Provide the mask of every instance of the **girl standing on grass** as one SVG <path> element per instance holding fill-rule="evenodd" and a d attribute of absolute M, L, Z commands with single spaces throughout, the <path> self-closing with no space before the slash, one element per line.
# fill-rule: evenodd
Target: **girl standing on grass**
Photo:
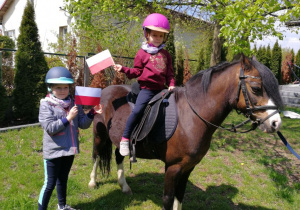
<path fill-rule="evenodd" d="M 74 158 L 75 154 L 79 153 L 79 143 L 78 136 L 79 132 L 78 128 L 87 129 L 91 124 L 96 113 L 101 114 L 102 112 L 102 108 L 100 104 L 91 109 L 89 113 L 85 114 L 81 106 L 74 105 L 74 101 L 69 95 L 70 85 L 74 83 L 71 73 L 65 67 L 53 67 L 47 73 L 45 81 L 48 86 L 48 95 L 40 101 L 39 120 L 44 131 L 43 138 L 43 152 L 45 176 L 45 181 L 40 193 L 38 204 L 38 210 L 47 209 L 47 208 L 52 192 L 56 186 L 58 201 L 58 210 L 62 209 L 67 210 L 72 210 L 73 208 L 66 204 L 67 185 L 68 177 Z"/>
<path fill-rule="evenodd" d="M 169 90 L 173 90 L 175 83 L 171 55 L 163 48 L 167 39 L 170 28 L 168 20 L 164 15 L 156 13 L 148 15 L 143 24 L 144 35 L 148 41 L 143 43 L 141 49 L 138 51 L 134 60 L 134 68 L 130 68 L 116 64 L 114 67 L 115 71 L 122 72 L 130 79 L 138 77 L 138 81 L 140 85 L 141 89 L 140 93 L 138 95 L 135 106 L 127 121 L 126 125 L 120 144 L 120 153 L 123 157 L 129 155 L 129 140 L 134 127 L 141 116 L 151 98 L 165 88 L 165 85 L 169 86 Z"/>

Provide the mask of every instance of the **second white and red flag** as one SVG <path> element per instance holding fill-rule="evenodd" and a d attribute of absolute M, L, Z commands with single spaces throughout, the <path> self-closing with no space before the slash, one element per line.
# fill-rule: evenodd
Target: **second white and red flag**
<path fill-rule="evenodd" d="M 75 89 L 75 104 L 81 105 L 85 105 L 94 106 L 100 104 L 101 94 L 101 88 L 94 88 L 88 87 L 76 86 Z"/>
<path fill-rule="evenodd" d="M 109 50 L 107 49 L 87 59 L 86 61 L 92 74 L 94 74 L 107 68 L 115 64 L 111 54 Z"/>

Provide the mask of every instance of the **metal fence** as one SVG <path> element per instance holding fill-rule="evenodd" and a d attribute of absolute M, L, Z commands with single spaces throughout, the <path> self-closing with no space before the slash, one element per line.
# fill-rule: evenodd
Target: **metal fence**
<path fill-rule="evenodd" d="M 14 58 L 16 50 L 14 49 L 0 48 L 0 84 L 3 84 L 8 91 L 8 95 L 11 95 L 14 85 L 13 83 L 14 79 Z M 89 53 L 85 56 L 81 55 L 77 55 L 75 63 L 76 63 L 78 71 L 76 77 L 83 76 L 82 81 L 83 79 L 83 86 L 89 86 L 93 77 L 90 73 L 89 68 L 86 63 L 86 59 L 94 55 L 96 53 Z M 68 57 L 73 55 L 62 54 L 58 53 L 43 52 L 47 60 L 48 64 L 57 65 L 62 65 L 67 66 Z M 133 66 L 133 62 L 134 58 L 129 57 L 119 56 L 113 55 L 114 59 L 116 62 L 126 66 Z M 108 80 L 108 86 L 114 77 L 115 72 L 110 68 L 105 71 L 106 77 Z M 3 54 L 8 52 L 13 54 L 8 58 L 3 59 Z M 128 80 L 125 81 L 128 82 Z"/>
<path fill-rule="evenodd" d="M 0 83 L 3 84 L 8 91 L 8 95 L 11 95 L 14 86 L 13 82 L 14 78 L 14 55 L 16 51 L 15 49 L 0 48 Z M 94 75 L 91 75 L 89 68 L 86 63 L 86 59 L 96 54 L 94 53 L 89 53 L 86 55 L 77 55 L 76 57 L 77 73 L 76 78 L 82 76 L 82 81 L 83 81 L 81 85 L 86 86 L 90 85 Z M 47 59 L 48 64 L 53 66 L 62 65 L 67 66 L 68 56 L 73 56 L 71 55 L 56 53 L 44 52 L 44 54 Z M 130 57 L 116 55 L 112 55 L 114 58 L 115 62 L 125 66 L 133 67 L 134 58 Z M 108 85 L 110 85 L 115 75 L 115 71 L 111 68 L 108 68 L 105 72 L 106 77 Z M 3 62 L 2 56 L 4 52 L 8 52 L 12 53 L 12 55 L 9 62 L 5 61 Z M 192 72 L 195 72 L 196 65 L 198 60 L 189 59 L 190 67 Z M 130 81 L 125 76 L 125 83 L 130 84 L 136 80 Z"/>

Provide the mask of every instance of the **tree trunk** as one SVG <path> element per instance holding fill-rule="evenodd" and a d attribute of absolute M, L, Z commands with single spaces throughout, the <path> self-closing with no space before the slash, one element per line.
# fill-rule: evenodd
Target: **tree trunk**
<path fill-rule="evenodd" d="M 218 22 L 216 24 L 215 22 L 214 28 L 213 43 L 213 47 L 210 62 L 210 66 L 214 66 L 220 63 L 221 61 L 221 54 L 223 42 L 222 38 L 219 37 L 221 26 Z"/>

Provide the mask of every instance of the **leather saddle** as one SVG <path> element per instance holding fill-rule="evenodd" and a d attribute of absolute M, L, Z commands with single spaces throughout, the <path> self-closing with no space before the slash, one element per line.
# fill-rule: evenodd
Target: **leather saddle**
<path fill-rule="evenodd" d="M 174 94 L 166 89 L 164 89 L 150 100 L 144 111 L 143 115 L 141 119 L 134 129 L 131 135 L 131 152 L 132 156 L 131 161 L 136 163 L 135 152 L 135 145 L 137 141 L 148 140 L 152 143 L 161 143 L 169 140 L 172 136 L 176 129 L 177 123 L 177 113 L 175 99 Z M 133 107 L 139 92 L 139 84 L 132 84 L 132 90 L 127 96 L 127 100 L 131 105 L 132 109 Z"/>

